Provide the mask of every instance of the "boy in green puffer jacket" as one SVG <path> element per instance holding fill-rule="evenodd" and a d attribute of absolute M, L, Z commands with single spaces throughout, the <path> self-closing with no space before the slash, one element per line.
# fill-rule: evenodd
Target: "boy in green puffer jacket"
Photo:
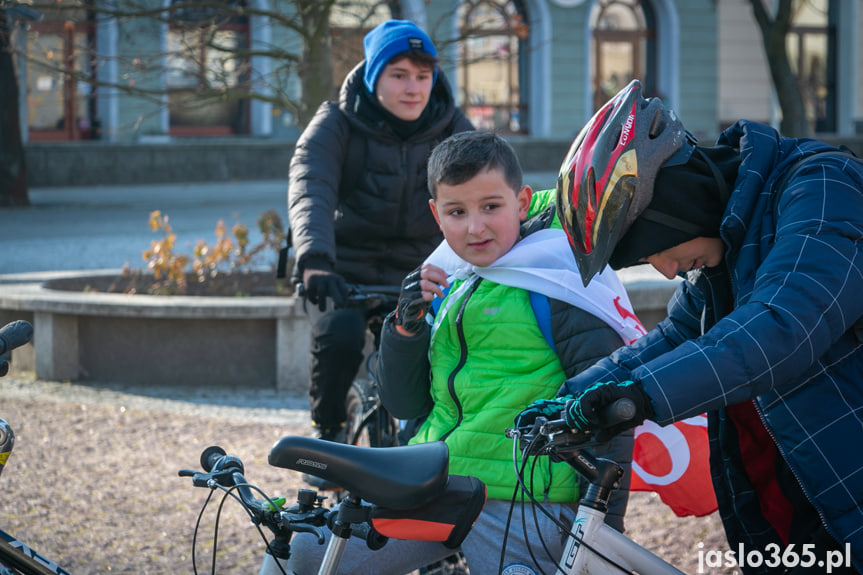
<path fill-rule="evenodd" d="M 427 261 L 405 279 L 398 308 L 385 322 L 377 370 L 383 404 L 395 416 L 404 419 L 427 417 L 410 443 L 445 440 L 450 450 L 450 473 L 477 476 L 487 484 L 489 501 L 462 547 L 472 575 L 498 572 L 502 541 L 507 540 L 503 572 L 524 573 L 555 571 L 566 537 L 551 521 L 541 515 L 538 530 L 554 557 L 546 557 L 532 518 L 525 533 L 521 520 L 514 520 L 506 533 L 507 518 L 516 481 L 512 462 L 512 443 L 503 434 L 517 413 L 543 390 L 553 395 L 560 383 L 645 332 L 633 314 L 624 289 L 612 271 L 585 289 L 554 212 L 553 190 L 535 193 L 522 183 L 522 172 L 514 151 L 504 139 L 491 133 L 473 132 L 451 136 L 436 147 L 429 160 L 430 207 L 446 239 Z M 579 480 L 566 464 L 538 464 L 533 479 L 534 495 L 567 525 L 572 524 L 579 495 Z M 627 492 L 622 488 L 610 505 L 609 524 L 622 531 Z M 621 439 L 608 456 L 629 467 L 632 435 Z M 529 544 L 540 564 L 537 568 L 528 549 Z"/>

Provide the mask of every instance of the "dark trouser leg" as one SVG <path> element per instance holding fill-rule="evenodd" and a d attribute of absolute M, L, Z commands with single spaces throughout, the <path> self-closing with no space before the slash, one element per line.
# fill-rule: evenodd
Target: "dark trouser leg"
<path fill-rule="evenodd" d="M 315 424 L 324 429 L 334 429 L 340 427 L 346 419 L 345 404 L 346 394 L 362 361 L 365 342 L 365 319 L 362 311 L 355 309 L 342 309 L 321 313 L 315 309 L 310 315 L 311 323 L 311 352 L 309 364 L 310 379 L 309 394 L 311 417 Z"/>

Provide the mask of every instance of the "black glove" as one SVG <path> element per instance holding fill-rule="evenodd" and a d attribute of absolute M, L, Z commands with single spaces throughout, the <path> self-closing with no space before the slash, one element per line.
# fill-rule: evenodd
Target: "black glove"
<path fill-rule="evenodd" d="M 540 399 L 535 401 L 517 415 L 514 420 L 514 428 L 521 429 L 533 426 L 537 418 L 541 416 L 551 420 L 559 419 L 561 414 L 574 397 L 570 395 L 556 397 L 552 399 Z"/>
<path fill-rule="evenodd" d="M 420 285 L 421 277 L 421 268 L 417 268 L 405 277 L 402 283 L 399 299 L 394 320 L 394 324 L 405 332 L 412 334 L 418 333 L 426 322 L 426 315 L 431 307 L 431 302 L 423 299 Z"/>
<path fill-rule="evenodd" d="M 589 430 L 596 433 L 597 440 L 603 441 L 628 429 L 638 426 L 646 419 L 651 418 L 655 415 L 650 397 L 644 391 L 640 382 L 625 381 L 620 383 L 615 382 L 599 383 L 594 385 L 575 397 L 566 407 L 565 420 L 569 427 L 583 431 Z M 610 425 L 602 419 L 601 413 L 603 409 L 621 398 L 631 399 L 635 406 L 635 415 L 630 419 Z"/>
<path fill-rule="evenodd" d="M 304 263 L 303 274 L 303 280 L 306 298 L 312 303 L 318 305 L 320 311 L 326 311 L 326 297 L 332 298 L 335 307 L 341 307 L 345 305 L 348 295 L 348 290 L 344 279 L 338 274 L 332 271 L 332 267 L 328 261 L 311 258 Z"/>

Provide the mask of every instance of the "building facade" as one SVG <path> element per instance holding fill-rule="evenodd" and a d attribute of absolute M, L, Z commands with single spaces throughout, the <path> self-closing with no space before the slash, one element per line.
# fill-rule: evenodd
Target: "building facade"
<path fill-rule="evenodd" d="M 711 139 L 739 117 L 777 124 L 780 115 L 759 33 L 749 0 L 434 0 L 430 2 L 402 1 L 402 16 L 416 20 L 433 37 L 460 104 L 479 128 L 496 130 L 516 138 L 570 140 L 601 103 L 633 77 L 641 79 L 649 96 L 659 96 L 679 113 L 687 127 L 700 139 Z M 192 137 L 248 137 L 291 140 L 298 134 L 294 113 L 279 98 L 297 99 L 300 90 L 294 62 L 304 49 L 297 29 L 293 3 L 285 0 L 221 0 L 232 8 L 225 17 L 172 10 L 172 0 L 149 0 L 135 5 L 154 17 L 121 17 L 126 0 L 62 0 L 68 9 L 45 12 L 40 22 L 19 22 L 14 26 L 19 53 L 19 84 L 22 94 L 22 127 L 29 142 L 99 139 L 115 142 L 160 142 Z M 852 135 L 860 131 L 863 112 L 863 47 L 858 34 L 863 27 L 863 0 L 798 0 L 788 47 L 807 107 L 807 117 L 816 134 Z M 330 23 L 334 42 L 334 87 L 361 56 L 361 33 L 391 15 L 383 7 L 357 17 L 357 3 L 334 10 Z"/>

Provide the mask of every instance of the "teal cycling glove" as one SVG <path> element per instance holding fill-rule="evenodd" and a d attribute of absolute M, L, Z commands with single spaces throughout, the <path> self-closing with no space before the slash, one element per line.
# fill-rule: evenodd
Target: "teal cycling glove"
<path fill-rule="evenodd" d="M 613 382 L 595 384 L 577 396 L 568 395 L 550 399 L 541 399 L 534 402 L 517 415 L 514 422 L 516 428 L 523 428 L 532 426 L 538 416 L 544 417 L 550 420 L 564 418 L 567 426 L 573 429 L 599 434 L 597 438 L 603 440 L 640 424 L 646 419 L 655 416 L 651 401 L 639 382 L 626 381 L 621 383 Z M 616 401 L 623 398 L 631 400 L 635 408 L 634 416 L 630 419 L 609 425 L 602 418 L 602 411 Z"/>
<path fill-rule="evenodd" d="M 641 424 L 645 419 L 652 418 L 655 414 L 650 397 L 644 391 L 640 382 L 627 381 L 619 382 L 597 383 L 580 394 L 567 406 L 565 418 L 567 425 L 571 428 L 583 431 L 601 432 L 606 437 L 612 436 Z M 601 413 L 603 409 L 620 399 L 629 399 L 635 405 L 635 412 L 632 418 L 609 426 L 602 421 Z"/>
<path fill-rule="evenodd" d="M 572 394 L 551 399 L 541 399 L 535 401 L 517 415 L 514 421 L 514 426 L 519 429 L 532 426 L 537 418 L 541 416 L 549 420 L 553 420 L 560 419 L 566 407 L 567 403 L 573 400 Z"/>

